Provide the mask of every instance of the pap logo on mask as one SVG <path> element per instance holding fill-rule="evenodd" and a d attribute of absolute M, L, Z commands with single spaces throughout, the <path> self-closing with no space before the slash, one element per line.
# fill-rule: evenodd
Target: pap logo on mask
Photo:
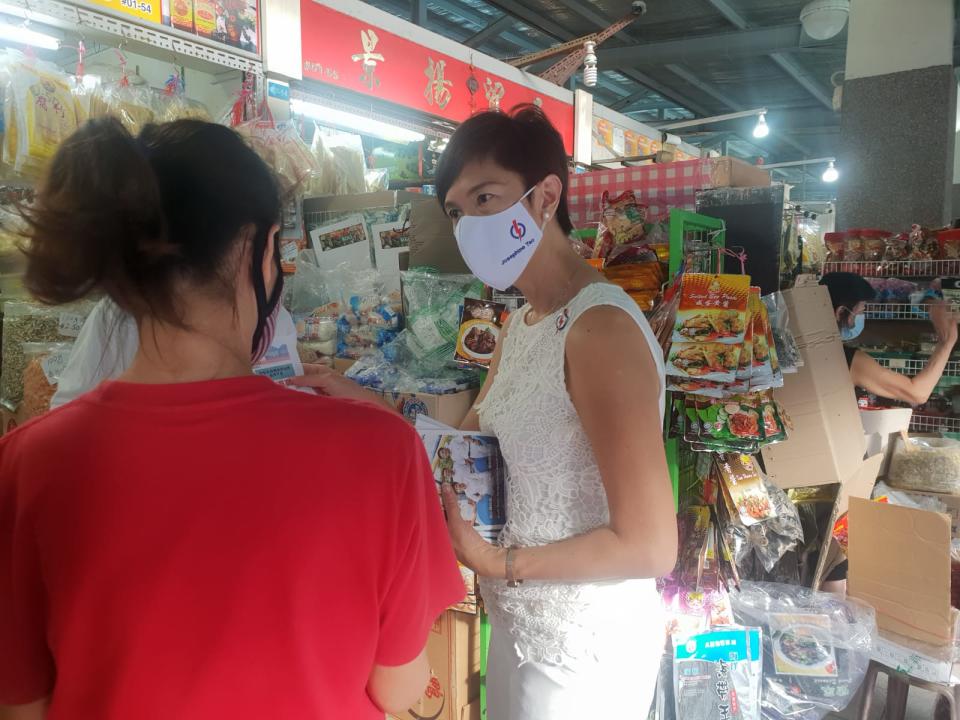
<path fill-rule="evenodd" d="M 526 233 L 526 226 L 522 223 L 516 220 L 514 220 L 510 229 L 510 233 L 513 238 L 517 240 L 521 240 L 525 237 Z"/>

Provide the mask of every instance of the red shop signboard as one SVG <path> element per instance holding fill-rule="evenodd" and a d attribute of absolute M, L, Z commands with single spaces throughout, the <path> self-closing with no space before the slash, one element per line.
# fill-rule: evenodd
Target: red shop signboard
<path fill-rule="evenodd" d="M 563 136 L 568 152 L 572 152 L 574 129 L 573 106 L 551 96 L 540 94 L 534 89 L 498 76 L 405 38 L 311 0 L 301 0 L 301 18 L 303 77 L 337 86 L 455 122 L 462 122 L 477 112 L 492 108 L 509 109 L 517 104 L 534 103 L 540 106 Z"/>

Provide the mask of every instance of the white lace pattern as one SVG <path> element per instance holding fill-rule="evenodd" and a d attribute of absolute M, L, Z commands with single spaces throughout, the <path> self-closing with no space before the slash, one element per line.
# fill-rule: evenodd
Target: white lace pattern
<path fill-rule="evenodd" d="M 648 323 L 634 301 L 618 287 L 598 282 L 584 288 L 563 310 L 530 326 L 525 321 L 529 305 L 517 312 L 511 322 L 494 382 L 478 409 L 482 429 L 497 436 L 510 473 L 507 491 L 507 522 L 500 539 L 504 546 L 532 547 L 561 541 L 608 524 L 609 510 L 596 459 L 565 385 L 565 338 L 584 311 L 602 304 L 621 308 L 636 320 L 651 348 L 658 367 L 658 381 L 663 408 L 664 382 L 662 354 Z M 589 583 L 524 582 L 519 588 L 508 588 L 503 581 L 483 580 L 483 599 L 496 626 L 510 632 L 523 660 L 569 666 L 590 660 L 596 634 L 648 610 L 659 616 L 654 580 Z"/>

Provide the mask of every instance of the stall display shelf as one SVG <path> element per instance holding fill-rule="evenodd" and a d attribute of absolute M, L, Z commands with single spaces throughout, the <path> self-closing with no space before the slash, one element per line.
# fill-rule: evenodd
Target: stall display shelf
<path fill-rule="evenodd" d="M 960 433 L 960 418 L 956 417 L 949 417 L 925 415 L 915 413 L 911 418 L 910 427 L 910 432 L 925 433 Z"/>
<path fill-rule="evenodd" d="M 23 10 L 27 17 L 46 16 L 63 24 L 82 29 L 85 34 L 98 32 L 136 42 L 155 48 L 172 52 L 177 57 L 192 58 L 259 76 L 263 75 L 262 63 L 257 55 L 238 49 L 224 47 L 212 42 L 208 45 L 203 39 L 168 26 L 158 25 L 153 26 L 136 23 L 107 9 L 94 9 L 55 0 L 6 0 L 5 5 Z"/>
<path fill-rule="evenodd" d="M 865 318 L 868 320 L 914 320 L 929 321 L 929 315 L 921 306 L 908 303 L 867 303 L 865 309 Z"/>
<path fill-rule="evenodd" d="M 907 358 L 881 355 L 873 357 L 881 366 L 909 376 L 915 375 L 922 371 L 928 362 L 928 358 Z M 960 377 L 960 360 L 950 360 L 947 364 L 943 373 L 944 377 Z"/>
<path fill-rule="evenodd" d="M 960 275 L 960 259 L 941 260 L 872 261 L 859 261 L 855 262 L 837 261 L 830 261 L 823 264 L 823 274 L 834 272 L 850 272 L 866 277 L 889 278 L 928 278 Z"/>
<path fill-rule="evenodd" d="M 680 269 L 682 262 L 686 260 L 685 272 L 715 272 L 722 266 L 718 253 L 719 249 L 725 247 L 726 224 L 723 220 L 681 210 L 670 210 L 669 223 L 669 242 L 670 246 L 669 277 L 673 278 Z M 694 453 L 677 438 L 669 437 L 670 410 L 673 402 L 668 399 L 665 434 L 665 450 L 674 494 L 675 508 L 678 504 L 680 486 L 689 487 L 696 479 L 696 461 Z"/>

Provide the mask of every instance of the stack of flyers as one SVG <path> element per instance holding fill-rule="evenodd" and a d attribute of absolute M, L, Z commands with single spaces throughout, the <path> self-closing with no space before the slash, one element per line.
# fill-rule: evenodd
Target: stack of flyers
<path fill-rule="evenodd" d="M 422 414 L 417 417 L 416 428 L 424 444 L 439 492 L 443 484 L 450 484 L 457 493 L 462 518 L 473 522 L 474 528 L 489 543 L 495 542 L 506 521 L 505 510 L 506 465 L 500 452 L 498 441 L 494 436 L 470 431 L 461 431 L 437 422 Z"/>

